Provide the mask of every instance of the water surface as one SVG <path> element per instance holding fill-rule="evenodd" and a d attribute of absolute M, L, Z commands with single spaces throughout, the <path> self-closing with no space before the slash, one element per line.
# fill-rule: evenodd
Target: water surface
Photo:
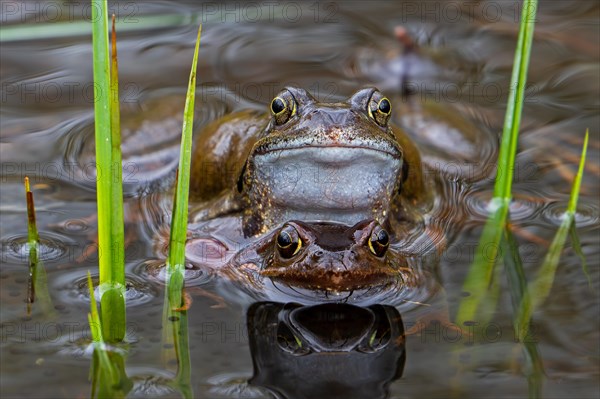
<path fill-rule="evenodd" d="M 280 3 L 254 8 L 238 3 L 175 3 L 155 1 L 148 5 L 132 2 L 112 4 L 120 19 L 119 54 L 124 125 L 132 131 L 141 126 L 165 128 L 159 140 L 131 139 L 124 145 L 126 210 L 133 220 L 128 227 L 127 278 L 132 288 L 128 300 L 128 339 L 127 374 L 136 382 L 132 397 L 176 397 L 163 381 L 174 374 L 175 366 L 161 359 L 162 282 L 146 268 L 157 256 L 151 239 L 170 204 L 160 182 L 167 179 L 177 158 L 178 128 L 198 21 L 204 22 L 199 68 L 198 127 L 238 108 L 263 108 L 284 85 L 303 86 L 324 102 L 345 98 L 361 86 L 376 85 L 394 101 L 394 121 L 420 124 L 418 114 L 411 114 L 411 104 L 427 102 L 474 124 L 482 143 L 477 154 L 465 154 L 452 140 L 436 141 L 434 126 L 430 136 L 414 137 L 424 150 L 426 162 L 436 167 L 438 204 L 435 223 L 449 247 L 440 254 L 418 241 L 412 244 L 428 254 L 420 266 L 429 268 L 440 291 L 411 296 L 414 301 L 354 314 L 386 326 L 404 325 L 406 331 L 434 309 L 446 309 L 454 316 L 462 294 L 461 287 L 473 256 L 493 187 L 494 159 L 504 114 L 517 30 L 519 2 L 380 2 Z M 93 157 L 93 96 L 90 35 L 76 27 L 88 17 L 84 6 L 49 2 L 3 3 L 2 26 L 47 26 L 60 21 L 75 30 L 67 34 L 62 28 L 36 37 L 2 41 L 1 52 L 2 105 L 0 122 L 1 192 L 0 341 L 1 397 L 87 397 L 90 361 L 86 272 L 96 277 L 97 257 L 92 240 L 96 231 Z M 598 94 L 599 90 L 598 5 L 591 1 L 540 2 L 517 160 L 512 218 L 527 277 L 534 276 L 562 219 L 586 128 L 590 129 L 590 149 L 575 223 L 593 282 L 589 288 L 578 257 L 567 242 L 550 297 L 534 315 L 534 337 L 545 368 L 543 397 L 597 397 L 599 390 L 599 184 Z M 406 337 L 405 345 L 384 353 L 388 363 L 367 363 L 373 396 L 408 397 L 503 397 L 528 395 L 527 369 L 512 330 L 510 296 L 502 279 L 499 305 L 488 324 L 477 327 L 473 338 L 438 324 Z M 270 352 L 258 338 L 270 330 L 255 330 L 257 314 L 269 321 L 282 315 L 283 304 L 253 304 L 253 299 L 220 279 L 191 272 L 188 285 L 224 297 L 224 307 L 212 296 L 192 291 L 194 301 L 189 313 L 193 387 L 196 397 L 270 397 L 257 376 Z M 22 179 L 27 174 L 32 182 L 54 314 L 45 314 L 34 304 L 32 315 L 26 316 L 28 264 L 24 247 L 27 231 Z M 405 53 L 394 34 L 395 28 L 404 26 L 420 49 L 420 58 Z M 294 372 L 293 379 L 311 381 L 312 366 L 279 359 Z M 339 379 L 352 385 L 353 373 L 340 365 Z M 147 18 L 158 14 L 166 26 L 156 27 Z M 299 314 L 322 318 L 323 308 Z M 360 364 L 361 359 L 348 359 L 346 364 Z M 288 387 L 279 393 L 301 392 Z M 299 316 L 301 326 L 313 325 Z M 255 374 L 254 385 L 244 384 Z"/>

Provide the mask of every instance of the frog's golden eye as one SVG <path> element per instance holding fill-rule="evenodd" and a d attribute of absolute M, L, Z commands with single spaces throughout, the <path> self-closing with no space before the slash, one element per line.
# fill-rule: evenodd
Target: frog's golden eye
<path fill-rule="evenodd" d="M 271 107 L 271 109 L 274 115 L 278 115 L 286 109 L 286 105 L 284 101 L 284 100 L 279 97 L 277 97 L 272 100 Z"/>
<path fill-rule="evenodd" d="M 288 259 L 292 257 L 298 253 L 302 247 L 303 243 L 297 231 L 294 227 L 290 225 L 286 225 L 279 233 L 276 240 L 278 252 L 283 258 Z"/>
<path fill-rule="evenodd" d="M 282 125 L 286 123 L 291 117 L 295 115 L 296 111 L 296 103 L 294 98 L 289 91 L 286 90 L 272 100 L 270 107 L 271 112 L 274 118 L 277 125 Z"/>
<path fill-rule="evenodd" d="M 384 256 L 389 246 L 389 236 L 387 232 L 380 226 L 376 226 L 373 230 L 369 239 L 368 244 L 369 249 L 375 256 L 380 257 Z"/>
<path fill-rule="evenodd" d="M 387 115 L 391 113 L 391 105 L 390 101 L 386 98 L 384 98 L 380 100 L 378 104 L 378 111 L 384 114 L 385 115 Z"/>
<path fill-rule="evenodd" d="M 382 97 L 380 92 L 375 92 L 371 98 L 368 108 L 369 116 L 374 119 L 377 124 L 383 127 L 385 127 L 387 124 L 391 115 L 392 108 L 391 103 L 387 97 Z"/>

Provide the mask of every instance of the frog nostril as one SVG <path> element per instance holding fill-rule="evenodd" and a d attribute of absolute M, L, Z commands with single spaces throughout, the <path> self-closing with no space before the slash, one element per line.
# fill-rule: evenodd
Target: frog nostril
<path fill-rule="evenodd" d="M 314 254 L 315 257 L 318 258 L 322 257 L 323 255 L 323 251 L 316 251 Z"/>

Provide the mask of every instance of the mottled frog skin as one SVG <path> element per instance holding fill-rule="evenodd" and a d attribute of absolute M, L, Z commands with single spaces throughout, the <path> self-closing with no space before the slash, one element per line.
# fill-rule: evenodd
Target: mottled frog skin
<path fill-rule="evenodd" d="M 289 87 L 280 92 L 270 104 L 270 116 L 247 111 L 231 114 L 208 126 L 201 134 L 195 145 L 192 175 L 192 199 L 212 202 L 198 213 L 196 220 L 207 220 L 231 211 L 242 210 L 244 217 L 244 235 L 249 236 L 264 234 L 288 220 L 319 221 L 331 221 L 351 225 L 370 218 L 382 224 L 391 216 L 403 211 L 402 204 L 417 203 L 426 197 L 421 162 L 418 150 L 403 131 L 389 124 L 392 108 L 391 102 L 375 88 L 360 89 L 346 101 L 337 103 L 320 103 L 303 89 Z"/>
<path fill-rule="evenodd" d="M 389 283 L 398 283 L 404 286 L 416 285 L 416 277 L 407 266 L 406 260 L 398 253 L 390 247 L 390 237 L 386 230 L 375 220 L 364 220 L 352 226 L 337 223 L 325 222 L 308 223 L 300 221 L 288 221 L 279 228 L 248 246 L 233 257 L 229 267 L 245 280 L 268 278 L 287 285 L 312 290 L 338 292 L 358 290 Z"/>

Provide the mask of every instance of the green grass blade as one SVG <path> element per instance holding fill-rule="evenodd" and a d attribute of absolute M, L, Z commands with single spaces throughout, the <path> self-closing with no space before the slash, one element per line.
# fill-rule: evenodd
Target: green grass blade
<path fill-rule="evenodd" d="M 523 105 L 526 80 L 529 62 L 537 8 L 537 0 L 525 0 L 523 7 L 519 33 L 514 62 L 509 95 L 503 130 L 494 190 L 494 196 L 490 205 L 494 209 L 487 220 L 475 254 L 475 258 L 471 266 L 462 290 L 470 295 L 461 300 L 456 319 L 460 326 L 466 321 L 472 321 L 479 316 L 482 308 L 490 308 L 482 305 L 489 305 L 488 290 L 490 286 L 507 220 L 510 201 L 520 122 Z"/>
<path fill-rule="evenodd" d="M 115 16 L 113 13 L 112 18 L 112 46 L 110 76 L 110 95 L 111 139 L 112 149 L 111 153 L 112 193 L 112 212 L 111 235 L 114 246 L 112 252 L 113 274 L 113 280 L 121 284 L 125 284 L 124 259 L 124 226 L 123 203 L 122 176 L 121 138 L 120 121 L 119 86 L 117 52 L 115 22 Z"/>
<path fill-rule="evenodd" d="M 480 308 L 490 308 L 488 301 L 492 299 L 489 295 L 494 273 L 495 266 L 499 257 L 499 250 L 505 227 L 509 206 L 507 201 L 498 201 L 499 205 L 492 215 L 487 219 L 486 223 L 475 252 L 475 258 L 463 285 L 463 292 L 470 294 L 463 298 L 460 303 L 456 318 L 458 325 L 464 325 L 465 322 L 482 322 L 482 320 L 474 320 L 482 315 L 477 314 Z"/>
<path fill-rule="evenodd" d="M 111 149 L 111 165 L 109 169 L 111 182 L 111 219 L 110 223 L 111 251 L 110 255 L 111 263 L 110 280 L 100 281 L 102 319 L 108 321 L 103 324 L 105 338 L 109 342 L 118 342 L 123 340 L 126 328 L 125 283 L 124 252 L 124 226 L 123 203 L 120 120 L 118 71 L 115 23 L 115 18 L 113 14 L 112 23 L 112 47 L 109 90 Z"/>
<path fill-rule="evenodd" d="M 579 195 L 581 183 L 585 167 L 585 161 L 587 154 L 587 149 L 589 138 L 589 129 L 586 129 L 586 132 L 578 171 L 574 181 L 568 206 L 567 211 L 572 213 L 574 215 L 576 211 Z M 592 286 L 591 278 L 589 274 L 585 257 L 582 251 L 578 236 L 575 227 L 575 223 L 572 223 L 570 230 L 571 243 L 575 252 L 579 257 L 581 259 L 583 272 L 587 279 L 590 289 Z"/>
<path fill-rule="evenodd" d="M 178 389 L 184 398 L 193 398 L 193 392 L 191 386 L 191 363 L 189 353 L 187 312 L 184 308 L 183 296 L 185 261 L 185 247 L 187 236 L 188 203 L 191 165 L 191 158 L 197 63 L 201 36 L 201 25 L 198 32 L 189 80 L 184 111 L 179 167 L 177 172 L 169 246 L 169 254 L 167 262 L 167 283 L 163 315 L 163 344 L 168 342 L 173 344 L 178 366 L 177 376 L 171 385 Z"/>
<path fill-rule="evenodd" d="M 98 226 L 100 277 L 101 282 L 112 281 L 111 252 L 112 242 L 111 238 L 112 214 L 111 210 L 112 196 L 111 168 L 112 158 L 110 103 L 108 94 L 110 90 L 110 75 L 108 38 L 107 34 L 108 28 L 107 4 L 106 0 L 92 0 L 93 63 L 94 89 L 95 140 L 96 148 L 97 190 Z"/>
<path fill-rule="evenodd" d="M 570 197 L 569 204 L 568 202 L 567 212 L 574 215 L 576 213 L 577 205 L 579 197 L 580 189 L 585 166 L 585 161 L 587 154 L 587 150 L 589 138 L 589 128 L 585 135 L 578 171 L 573 184 Z"/>
<path fill-rule="evenodd" d="M 104 332 L 104 338 L 109 342 L 118 342 L 124 338 L 125 327 L 124 276 L 123 249 L 124 241 L 123 236 L 122 183 L 120 179 L 116 181 L 115 176 L 121 174 L 120 149 L 115 153 L 113 143 L 113 134 L 121 134 L 117 131 L 113 132 L 113 125 L 118 126 L 118 114 L 113 116 L 112 112 L 115 106 L 111 93 L 119 88 L 116 83 L 111 85 L 111 75 L 108 33 L 107 0 L 91 0 L 92 15 L 94 99 L 97 187 L 98 225 L 98 245 L 100 278 L 101 306 Z M 118 107 L 118 96 L 116 107 Z"/>
<path fill-rule="evenodd" d="M 103 326 L 97 308 L 97 304 L 95 297 L 93 283 L 89 271 L 87 276 L 90 299 L 90 311 L 88 314 L 88 322 L 90 327 L 94 349 L 94 353 L 92 361 L 91 379 L 92 377 L 91 397 L 106 398 L 125 398 L 133 386 L 132 382 L 127 376 L 125 372 L 125 363 L 123 357 L 118 353 L 109 351 L 106 346 L 103 336 Z"/>
<path fill-rule="evenodd" d="M 517 146 L 519 129 L 522 111 L 529 63 L 537 9 L 537 0 L 525 0 L 522 11 L 518 40 L 516 48 L 507 108 L 503 128 L 501 145 L 498 160 L 498 167 L 494 190 L 494 198 L 511 198 L 511 191 Z"/>
<path fill-rule="evenodd" d="M 95 297 L 94 288 L 91 276 L 88 270 L 87 276 L 90 299 L 90 312 L 88 315 L 88 320 L 92 338 L 94 345 L 94 349 L 98 354 L 98 359 L 101 365 L 100 367 L 107 370 L 113 382 L 118 382 L 118 373 L 114 370 L 113 366 L 108 357 L 103 338 L 102 331 L 101 322 L 97 307 L 97 303 Z"/>
<path fill-rule="evenodd" d="M 169 278 L 167 288 L 171 293 L 169 297 L 171 305 L 178 308 L 182 305 L 181 298 L 181 290 L 183 286 L 183 272 L 185 268 L 185 245 L 187 237 L 188 202 L 189 192 L 191 163 L 192 141 L 196 82 L 196 73 L 201 34 L 201 25 L 198 32 L 189 80 L 188 90 L 185 103 L 179 166 L 175 191 L 171 227 L 168 261 L 167 265 Z M 178 284 L 171 285 L 171 279 L 176 279 Z"/>
<path fill-rule="evenodd" d="M 95 297 L 93 282 L 92 283 L 91 275 L 88 270 L 87 278 L 88 282 L 88 287 L 90 298 L 90 312 L 88 317 L 90 322 L 90 327 L 92 339 L 94 343 L 101 343 L 103 342 L 101 323 L 97 308 L 97 303 Z"/>
<path fill-rule="evenodd" d="M 518 244 L 507 225 L 505 232 L 505 239 L 502 239 L 504 256 L 504 262 L 507 279 L 512 301 L 513 315 L 516 315 L 523 300 L 527 295 L 527 287 L 523 264 L 518 249 Z M 545 375 L 542 361 L 535 341 L 526 336 L 519 336 L 519 340 L 522 344 L 523 354 L 525 361 L 525 373 L 527 377 L 529 392 L 529 398 L 540 398 L 541 396 L 543 382 Z M 518 322 L 514 316 L 515 334 L 518 334 Z"/>
<path fill-rule="evenodd" d="M 588 282 L 588 287 L 592 290 L 592 283 L 591 278 L 588 271 L 587 262 L 582 250 L 579 239 L 576 229 L 575 223 L 572 223 L 569 231 L 569 235 L 571 239 L 572 248 L 576 254 L 580 259 L 582 264 L 582 270 Z"/>
<path fill-rule="evenodd" d="M 569 203 L 561 224 L 551 244 L 550 248 L 534 281 L 529 285 L 529 289 L 522 302 L 518 313 L 516 326 L 518 330 L 518 337 L 525 337 L 529 330 L 529 324 L 533 313 L 546 299 L 550 293 L 562 251 L 566 242 L 567 237 L 574 223 L 576 209 L 584 168 L 587 151 L 588 140 L 589 134 L 586 132 L 578 171 L 573 184 Z"/>

